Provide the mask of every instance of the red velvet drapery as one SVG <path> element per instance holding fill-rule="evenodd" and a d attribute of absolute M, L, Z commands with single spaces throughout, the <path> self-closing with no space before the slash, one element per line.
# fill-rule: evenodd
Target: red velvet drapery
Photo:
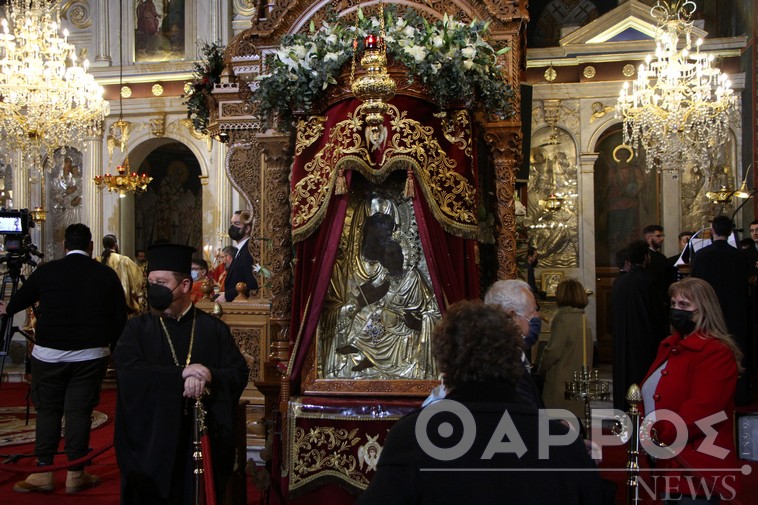
<path fill-rule="evenodd" d="M 293 392 L 297 390 L 304 362 L 317 328 L 343 227 L 349 196 L 334 194 L 337 181 L 343 173 L 349 193 L 353 170 L 357 170 L 377 185 L 393 170 L 406 170 L 414 185 L 413 203 L 423 249 L 439 307 L 443 312 L 448 305 L 460 299 L 479 297 L 478 267 L 476 263 L 476 195 L 477 181 L 474 161 L 470 119 L 464 111 L 451 111 L 442 117 L 438 108 L 429 102 L 415 97 L 397 96 L 389 103 L 396 108 L 384 117 L 388 135 L 381 147 L 372 149 L 364 135 L 361 115 L 354 112 L 360 103 L 356 98 L 338 102 L 325 111 L 323 115 L 305 120 L 299 125 L 291 185 L 293 238 L 296 243 L 296 262 L 290 338 L 291 356 L 288 370 Z"/>

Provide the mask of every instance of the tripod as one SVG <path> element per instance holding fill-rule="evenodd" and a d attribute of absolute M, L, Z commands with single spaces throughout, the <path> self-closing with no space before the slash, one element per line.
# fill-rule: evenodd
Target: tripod
<path fill-rule="evenodd" d="M 8 266 L 7 271 L 3 276 L 2 281 L 2 286 L 0 292 L 0 301 L 4 301 L 6 291 L 9 283 L 11 287 L 10 298 L 14 296 L 18 289 L 20 282 L 24 281 L 25 277 L 21 273 L 22 264 L 27 263 L 36 266 L 36 264 L 29 259 L 25 259 L 18 256 L 12 255 L 0 259 L 0 263 L 6 262 Z M 0 335 L 2 335 L 2 348 L 0 351 L 0 376 L 2 376 L 6 359 L 9 353 L 11 342 L 14 334 L 18 333 L 22 335 L 29 341 L 35 341 L 31 335 L 18 327 L 13 325 L 13 315 L 2 315 L 0 326 Z M 36 317 L 36 308 L 33 307 L 33 311 Z M 28 367 L 28 357 L 27 359 L 27 369 Z"/>

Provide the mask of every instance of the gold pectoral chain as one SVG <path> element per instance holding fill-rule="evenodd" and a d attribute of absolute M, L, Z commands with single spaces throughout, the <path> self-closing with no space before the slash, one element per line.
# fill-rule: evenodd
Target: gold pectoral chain
<path fill-rule="evenodd" d="M 177 367 L 181 366 L 177 357 L 177 355 L 169 333 L 161 315 L 159 317 L 160 322 L 168 343 L 174 362 Z M 192 324 L 190 342 L 185 364 L 185 367 L 189 366 L 191 359 L 193 349 L 195 334 L 196 313 L 195 315 L 193 311 L 193 320 Z"/>

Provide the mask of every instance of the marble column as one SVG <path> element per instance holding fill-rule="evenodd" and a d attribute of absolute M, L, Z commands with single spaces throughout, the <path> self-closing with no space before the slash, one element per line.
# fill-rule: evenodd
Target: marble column
<path fill-rule="evenodd" d="M 579 205 L 577 209 L 580 213 L 579 234 L 581 246 L 580 251 L 579 263 L 583 286 L 594 293 L 598 292 L 596 282 L 596 254 L 594 237 L 596 237 L 595 210 L 594 166 L 599 153 L 581 153 L 578 180 Z M 589 327 L 593 329 L 597 338 L 597 296 L 590 296 L 589 305 L 585 310 Z"/>
<path fill-rule="evenodd" d="M 96 175 L 101 175 L 102 147 L 102 137 L 89 137 L 86 141 L 88 146 L 82 153 L 82 196 L 83 202 L 81 218 L 83 223 L 90 227 L 93 236 L 94 254 L 96 255 L 101 248 L 103 233 L 103 221 L 105 198 L 102 190 L 98 189 L 93 180 Z M 112 196 L 106 200 L 113 200 Z"/>
<path fill-rule="evenodd" d="M 120 253 L 134 259 L 136 245 L 135 244 L 135 193 L 131 193 L 122 198 L 118 198 L 119 216 L 119 230 L 117 236 Z"/>
<path fill-rule="evenodd" d="M 109 38 L 110 34 L 109 29 L 109 0 L 98 0 L 98 13 L 95 24 L 96 55 L 92 66 L 109 66 L 111 63 L 110 47 Z"/>

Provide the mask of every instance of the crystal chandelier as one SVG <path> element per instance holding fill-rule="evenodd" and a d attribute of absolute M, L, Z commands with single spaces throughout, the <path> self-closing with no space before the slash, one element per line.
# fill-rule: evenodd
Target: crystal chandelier
<path fill-rule="evenodd" d="M 99 133 L 104 116 L 109 112 L 108 102 L 103 99 L 103 89 L 88 72 L 88 61 L 79 62 L 73 45 L 67 42 L 68 31 L 59 36 L 59 1 L 35 0 L 10 0 L 10 9 L 6 6 L 6 17 L 1 21 L 0 46 L 0 142 L 7 152 L 13 149 L 19 149 L 37 164 L 42 157 L 58 148 L 81 145 L 86 137 Z"/>
<path fill-rule="evenodd" d="M 677 0 L 671 3 L 659 0 L 650 12 L 657 21 L 655 57 L 648 55 L 645 64 L 640 65 L 637 78 L 629 89 L 629 82 L 625 83 L 620 93 L 617 106 L 617 116 L 623 119 L 623 141 L 636 149 L 643 148 L 646 152 L 646 170 L 669 171 L 676 177 L 686 164 L 707 170 L 713 152 L 724 144 L 728 136 L 730 119 L 737 103 L 728 76 L 713 66 L 714 57 L 701 52 L 702 39 L 697 40 L 692 52 L 692 15 L 696 7 L 692 0 Z"/>

